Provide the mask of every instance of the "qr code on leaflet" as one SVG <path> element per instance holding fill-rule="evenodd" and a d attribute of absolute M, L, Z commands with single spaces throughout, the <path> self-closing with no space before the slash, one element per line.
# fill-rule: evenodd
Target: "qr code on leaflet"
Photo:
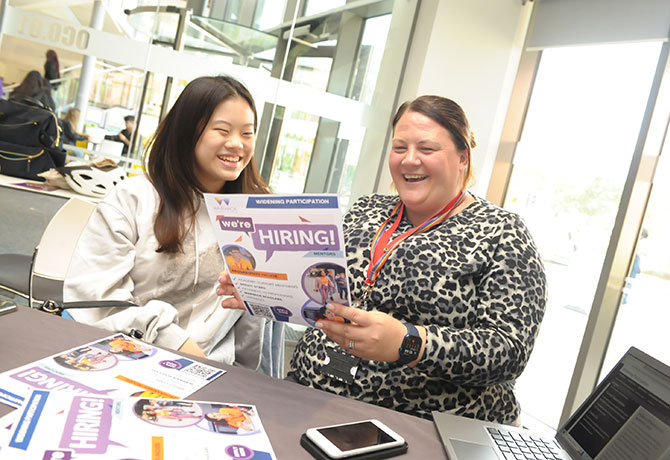
<path fill-rule="evenodd" d="M 197 363 L 194 362 L 181 370 L 182 372 L 199 377 L 206 379 L 216 374 L 221 372 L 220 370 L 215 368 Z"/>
<path fill-rule="evenodd" d="M 275 319 L 269 307 L 264 306 L 247 302 L 246 304 L 252 315 L 262 317 L 271 320 Z"/>

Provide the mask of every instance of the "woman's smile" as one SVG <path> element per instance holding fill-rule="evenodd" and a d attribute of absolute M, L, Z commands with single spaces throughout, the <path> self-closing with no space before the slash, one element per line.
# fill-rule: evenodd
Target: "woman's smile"
<path fill-rule="evenodd" d="M 417 182 L 425 180 L 428 176 L 424 175 L 417 175 L 403 174 L 403 177 L 406 182 Z"/>

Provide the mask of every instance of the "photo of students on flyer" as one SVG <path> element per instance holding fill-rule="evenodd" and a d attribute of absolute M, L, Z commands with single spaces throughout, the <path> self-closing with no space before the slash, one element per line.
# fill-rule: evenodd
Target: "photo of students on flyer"
<path fill-rule="evenodd" d="M 249 251 L 240 246 L 232 245 L 222 249 L 227 267 L 232 270 L 246 270 L 250 271 L 255 269 L 256 263 L 254 258 Z"/>
<path fill-rule="evenodd" d="M 135 360 L 145 358 L 152 355 L 155 349 L 146 344 L 142 344 L 123 335 L 118 335 L 99 342 L 97 345 L 113 354 Z"/>
<path fill-rule="evenodd" d="M 170 427 L 180 427 L 194 425 L 203 419 L 204 410 L 197 403 L 186 401 L 166 399 L 140 399 L 135 403 L 134 408 L 136 415 L 145 421 L 155 425 Z"/>
<path fill-rule="evenodd" d="M 259 429 L 254 421 L 255 413 L 254 408 L 250 406 L 225 404 L 203 404 L 205 413 L 204 419 L 208 422 L 208 430 L 220 433 L 237 434 L 248 434 L 256 432 Z"/>
<path fill-rule="evenodd" d="M 115 365 L 117 361 L 116 357 L 103 350 L 95 348 L 89 346 L 85 346 L 53 357 L 54 361 L 62 367 L 83 371 L 96 371 L 108 369 Z"/>
<path fill-rule="evenodd" d="M 346 271 L 344 267 L 331 263 L 319 263 L 308 268 L 303 275 L 302 285 L 305 291 L 310 299 L 324 306 L 329 302 L 333 302 L 348 305 L 348 293 Z"/>

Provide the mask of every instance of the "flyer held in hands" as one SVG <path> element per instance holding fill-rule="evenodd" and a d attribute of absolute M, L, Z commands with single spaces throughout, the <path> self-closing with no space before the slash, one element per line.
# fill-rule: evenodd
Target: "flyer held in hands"
<path fill-rule="evenodd" d="M 325 305 L 329 302 L 351 305 L 342 227 L 342 220 L 337 196 L 330 194 L 306 195 L 236 195 L 205 194 L 205 201 L 222 255 L 234 285 L 250 314 L 278 321 L 302 324 L 313 326 L 317 320 L 344 320 L 326 311 Z"/>

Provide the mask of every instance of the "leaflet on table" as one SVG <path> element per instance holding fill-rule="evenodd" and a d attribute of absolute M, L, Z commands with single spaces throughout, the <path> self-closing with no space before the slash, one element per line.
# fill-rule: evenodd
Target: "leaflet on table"
<path fill-rule="evenodd" d="M 39 390 L 32 393 L 20 409 L 7 442 L 1 448 L 0 452 L 12 459 L 117 459 L 158 460 L 245 459 L 264 460 L 277 459 L 254 405 L 212 402 L 143 398 L 114 398 L 103 395 L 80 395 L 63 392 L 52 392 Z"/>
<path fill-rule="evenodd" d="M 233 195 L 205 194 L 205 201 L 221 252 L 234 285 L 250 314 L 278 321 L 312 325 L 318 320 L 333 319 L 324 306 L 330 301 L 350 305 L 350 298 L 342 229 L 342 219 L 337 195 Z"/>
<path fill-rule="evenodd" d="M 121 334 L 114 334 L 104 339 L 74 348 L 0 374 L 0 402 L 17 408 L 33 390 L 71 391 L 84 395 L 105 395 L 117 397 L 142 396 L 179 399 L 187 397 L 224 373 L 223 370 L 182 357 Z"/>
<path fill-rule="evenodd" d="M 19 410 L 13 410 L 13 411 L 1 417 L 0 418 L 0 458 L 7 458 L 2 456 L 3 450 L 5 450 L 9 442 L 11 431 L 14 425 L 16 418 L 19 414 Z"/>

